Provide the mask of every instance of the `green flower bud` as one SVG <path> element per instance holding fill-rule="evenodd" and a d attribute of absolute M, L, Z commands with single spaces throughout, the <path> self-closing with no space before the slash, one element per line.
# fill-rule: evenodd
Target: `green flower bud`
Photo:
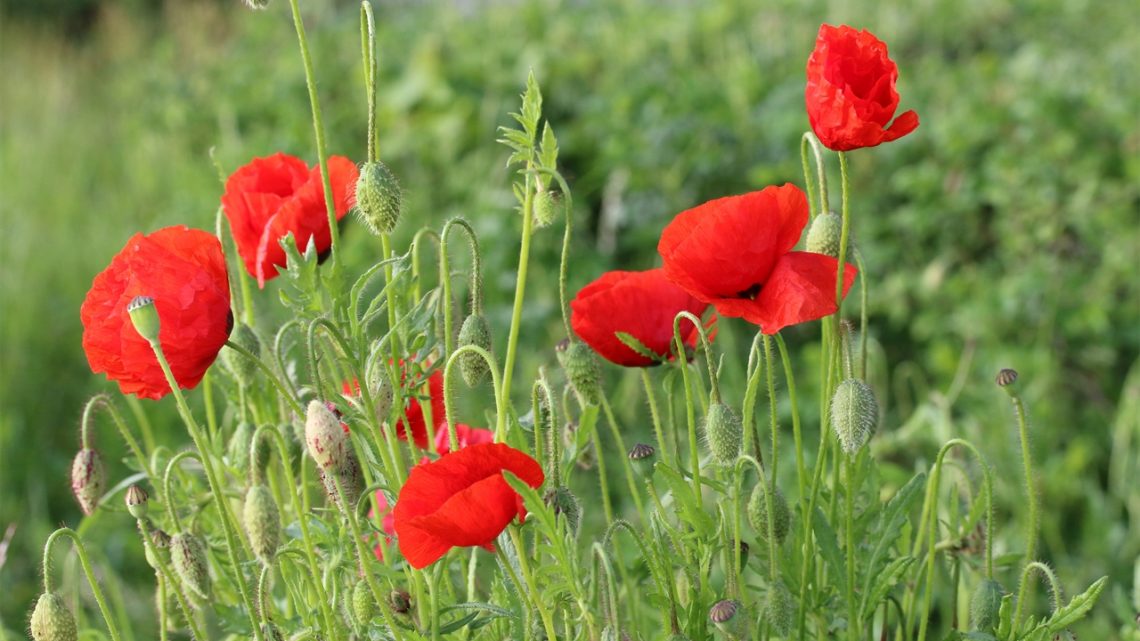
<path fill-rule="evenodd" d="M 128 304 L 127 309 L 133 325 L 137 333 L 145 339 L 152 342 L 158 340 L 160 327 L 160 321 L 153 297 L 145 296 L 135 296 Z"/>
<path fill-rule="evenodd" d="M 305 438 L 309 453 L 321 470 L 333 470 L 344 466 L 349 450 L 348 437 L 336 416 L 319 400 L 312 400 L 308 406 L 305 427 Z"/>
<path fill-rule="evenodd" d="M 769 587 L 764 606 L 764 615 L 772 630 L 779 637 L 788 637 L 791 631 L 795 607 L 793 597 L 791 593 L 782 581 L 778 581 Z"/>
<path fill-rule="evenodd" d="M 1004 591 L 1000 583 L 992 579 L 985 579 L 978 584 L 971 597 L 970 608 L 970 620 L 974 629 L 983 632 L 994 632 L 999 622 L 998 615 Z"/>
<path fill-rule="evenodd" d="M 79 451 L 73 460 L 71 471 L 71 484 L 73 492 L 84 514 L 89 515 L 94 512 L 102 495 L 106 481 L 106 473 L 99 452 L 90 448 L 84 448 Z"/>
<path fill-rule="evenodd" d="M 209 600 L 211 589 L 211 582 L 208 569 L 205 545 L 201 539 L 190 533 L 184 532 L 176 535 L 171 539 L 170 547 L 172 564 L 176 573 L 180 578 L 187 590 L 203 600 Z"/>
<path fill-rule="evenodd" d="M 327 470 L 323 469 L 319 470 L 319 475 L 329 498 L 335 506 L 345 509 L 340 500 L 340 495 L 334 482 L 335 478 L 348 504 L 347 509 L 354 508 L 364 488 L 364 480 L 359 463 L 355 455 L 351 450 L 347 450 L 345 458 L 337 468 Z"/>
<path fill-rule="evenodd" d="M 536 192 L 533 210 L 533 220 L 536 227 L 540 228 L 548 226 L 557 221 L 562 214 L 564 205 L 560 192 L 555 192 L 547 189 L 543 189 Z"/>
<path fill-rule="evenodd" d="M 247 421 L 243 421 L 238 424 L 230 438 L 227 448 L 227 457 L 231 465 L 237 470 L 244 473 L 248 468 L 249 462 L 249 454 L 251 441 L 254 431 L 254 426 Z"/>
<path fill-rule="evenodd" d="M 279 511 L 271 491 L 263 484 L 251 486 L 246 495 L 243 512 L 243 522 L 254 553 L 267 565 L 271 564 L 279 546 L 281 529 Z"/>
<path fill-rule="evenodd" d="M 831 405 L 831 421 L 836 435 L 844 451 L 849 455 L 854 455 L 864 446 L 876 430 L 879 413 L 879 408 L 874 392 L 866 383 L 857 379 L 848 379 L 839 384 L 834 394 Z"/>
<path fill-rule="evenodd" d="M 840 215 L 833 212 L 829 212 L 816 216 L 808 231 L 806 247 L 808 252 L 823 254 L 837 258 L 840 250 L 842 227 L 842 219 Z M 849 246 L 848 253 L 851 254 L 851 241 L 849 237 Z"/>
<path fill-rule="evenodd" d="M 483 314 L 471 314 L 464 321 L 458 334 L 458 347 L 473 345 L 490 352 L 491 348 L 491 336 L 489 324 Z M 468 351 L 459 355 L 459 368 L 465 383 L 469 386 L 475 386 L 485 378 L 489 371 L 489 367 L 486 360 L 480 355 L 474 352 Z"/>
<path fill-rule="evenodd" d="M 62 598 L 52 593 L 44 593 L 39 598 L 32 613 L 30 621 L 30 631 L 34 641 L 77 641 L 77 629 L 74 617 L 65 604 Z"/>
<path fill-rule="evenodd" d="M 374 235 L 379 236 L 393 231 L 400 219 L 402 195 L 399 182 L 384 163 L 378 161 L 365 163 L 361 166 L 355 192 L 355 209 L 360 219 Z"/>
<path fill-rule="evenodd" d="M 129 514 L 136 519 L 143 519 L 147 517 L 149 497 L 145 489 L 137 485 L 131 485 L 125 493 L 125 501 Z"/>
<path fill-rule="evenodd" d="M 581 516 L 581 503 L 567 487 L 559 487 L 548 490 L 544 496 L 544 503 L 550 507 L 556 516 L 562 516 L 566 519 L 567 529 L 575 538 L 579 531 Z"/>
<path fill-rule="evenodd" d="M 220 356 L 225 368 L 242 387 L 247 386 L 252 381 L 258 370 L 257 363 L 252 359 L 227 346 L 221 351 Z M 249 351 L 255 356 L 259 357 L 261 352 L 260 341 L 254 330 L 244 323 L 238 323 L 231 333 L 230 340 Z"/>
<path fill-rule="evenodd" d="M 713 605 L 709 612 L 710 621 L 722 632 L 733 639 L 743 640 L 748 637 L 750 630 L 750 623 L 749 618 L 741 602 L 736 600 L 722 600 Z"/>
<path fill-rule="evenodd" d="M 357 582 L 353 589 L 352 596 L 352 608 L 357 624 L 361 626 L 365 626 L 376 616 L 377 605 L 370 588 L 366 582 L 362 580 Z"/>
<path fill-rule="evenodd" d="M 767 541 L 769 532 L 768 505 L 763 485 L 758 483 L 751 494 L 746 510 L 749 522 L 760 540 Z M 781 543 L 785 540 L 790 529 L 791 514 L 787 501 L 779 488 L 769 485 L 774 517 L 771 524 L 773 534 L 777 543 Z"/>
<path fill-rule="evenodd" d="M 728 405 L 718 401 L 710 404 L 705 423 L 705 437 L 710 450 L 716 463 L 722 466 L 729 466 L 734 464 L 740 453 L 743 441 L 743 426 L 740 418 Z"/>
<path fill-rule="evenodd" d="M 159 559 L 157 556 L 159 549 L 169 549 L 171 542 L 171 538 L 165 531 L 152 527 L 148 527 L 144 530 L 140 520 L 140 534 L 148 540 L 149 544 L 144 545 L 145 558 L 148 564 L 156 570 L 160 568 Z"/>
<path fill-rule="evenodd" d="M 386 369 L 382 366 L 376 366 L 369 378 L 369 388 L 371 392 L 375 413 L 378 423 L 382 424 L 388 421 L 394 400 L 394 390 Z"/>
<path fill-rule="evenodd" d="M 596 354 L 589 346 L 582 342 L 566 339 L 558 344 L 556 351 L 557 357 L 566 374 L 571 386 L 584 404 L 593 405 L 599 405 L 602 397 L 601 378 L 601 366 Z"/>

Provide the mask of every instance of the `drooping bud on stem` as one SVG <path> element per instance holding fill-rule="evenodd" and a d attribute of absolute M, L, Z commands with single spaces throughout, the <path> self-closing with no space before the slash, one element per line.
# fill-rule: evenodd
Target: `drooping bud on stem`
<path fill-rule="evenodd" d="M 188 591 L 203 600 L 208 600 L 211 592 L 211 582 L 207 562 L 205 545 L 201 539 L 187 531 L 174 535 L 170 543 L 171 559 L 175 571 Z"/>
<path fill-rule="evenodd" d="M 403 590 L 397 589 L 391 591 L 389 595 L 389 601 L 391 609 L 398 614 L 406 614 L 411 611 L 412 603 L 410 594 Z"/>
<path fill-rule="evenodd" d="M 1004 591 L 1000 583 L 992 579 L 984 579 L 976 588 L 971 598 L 970 605 L 970 621 L 974 630 L 991 633 L 995 630 L 999 622 L 998 615 Z"/>
<path fill-rule="evenodd" d="M 345 510 L 354 508 L 364 488 L 364 480 L 360 466 L 356 456 L 351 449 L 347 449 L 343 460 L 338 467 L 319 470 L 319 476 L 330 500 L 338 507 Z M 343 505 L 340 499 L 341 491 L 348 505 Z M 339 484 L 340 491 L 336 489 Z"/>
<path fill-rule="evenodd" d="M 257 370 L 257 364 L 254 360 L 232 348 L 228 346 L 221 351 L 220 356 L 224 366 L 234 378 L 240 386 L 248 386 L 256 374 Z M 230 337 L 230 341 L 247 350 L 256 357 L 260 357 L 261 348 L 259 339 L 253 329 L 244 323 L 239 323 L 233 330 Z"/>
<path fill-rule="evenodd" d="M 366 581 L 362 580 L 357 582 L 352 591 L 352 604 L 353 614 L 358 625 L 365 626 L 374 618 L 377 609 L 377 605 L 372 592 Z"/>
<path fill-rule="evenodd" d="M 305 438 L 309 453 L 320 469 L 325 471 L 338 469 L 344 465 L 349 449 L 348 437 L 337 418 L 321 400 L 312 400 L 308 406 L 305 427 Z"/>
<path fill-rule="evenodd" d="M 741 451 L 743 440 L 743 427 L 740 417 L 725 403 L 717 401 L 710 404 L 705 423 L 705 436 L 710 450 L 716 463 L 722 466 L 729 466 L 734 464 Z"/>
<path fill-rule="evenodd" d="M 865 445 L 876 430 L 879 413 L 879 407 L 873 390 L 863 381 L 856 379 L 846 379 L 837 387 L 832 399 L 831 408 L 831 422 L 839 443 L 846 454 L 853 456 Z"/>
<path fill-rule="evenodd" d="M 777 543 L 781 543 L 785 540 L 790 529 L 791 512 L 784 496 L 778 488 L 761 481 L 754 489 L 750 497 L 746 510 L 749 522 L 761 540 L 767 541 L 769 536 L 769 522 L 768 499 L 765 495 L 765 486 L 771 493 L 772 513 L 774 517 L 771 523 L 771 531 Z"/>
<path fill-rule="evenodd" d="M 125 500 L 128 512 L 136 519 L 142 519 L 146 518 L 148 511 L 149 496 L 145 489 L 138 485 L 131 485 L 128 489 L 125 495 Z"/>
<path fill-rule="evenodd" d="M 264 564 L 271 565 L 280 542 L 280 519 L 278 507 L 269 488 L 263 484 L 251 486 L 247 493 L 244 505 L 243 520 L 253 551 Z"/>
<path fill-rule="evenodd" d="M 794 615 L 795 606 L 792 594 L 782 581 L 777 581 L 769 587 L 764 606 L 764 616 L 773 631 L 779 637 L 788 637 L 791 631 Z"/>
<path fill-rule="evenodd" d="M 485 317 L 479 313 L 473 313 L 464 320 L 458 335 L 458 348 L 470 345 L 478 347 L 490 353 L 491 347 L 491 334 L 489 325 Z M 459 368 L 464 381 L 468 386 L 472 387 L 484 380 L 489 371 L 489 366 L 486 360 L 478 353 L 468 350 L 459 355 Z"/>
<path fill-rule="evenodd" d="M 838 258 L 841 240 L 842 220 L 840 215 L 834 212 L 827 212 L 817 216 L 813 221 L 808 231 L 806 247 L 808 252 L 822 254 Z M 853 243 L 849 232 L 848 247 L 848 253 L 852 252 Z"/>
<path fill-rule="evenodd" d="M 562 215 L 564 205 L 561 194 L 548 189 L 541 189 L 536 192 L 535 197 L 533 213 L 533 219 L 536 227 L 540 228 L 548 226 L 558 220 Z"/>
<path fill-rule="evenodd" d="M 77 641 L 77 629 L 75 619 L 71 612 L 66 606 L 62 598 L 53 593 L 44 593 L 39 598 L 32 613 L 30 621 L 30 631 L 34 641 Z"/>
<path fill-rule="evenodd" d="M 401 215 L 402 193 L 398 180 L 384 163 L 378 161 L 362 163 L 355 191 L 356 213 L 374 235 L 378 236 L 393 232 Z"/>
<path fill-rule="evenodd" d="M 731 600 L 722 600 L 714 604 L 709 612 L 710 621 L 722 632 L 733 639 L 740 640 L 747 639 L 749 632 L 749 624 L 748 617 L 741 601 Z"/>
<path fill-rule="evenodd" d="M 133 325 L 138 334 L 147 340 L 152 342 L 158 340 L 160 327 L 160 320 L 152 297 L 146 296 L 135 296 L 128 304 L 127 309 Z"/>
<path fill-rule="evenodd" d="M 84 448 L 79 451 L 73 460 L 71 471 L 71 485 L 73 492 L 85 515 L 89 515 L 94 512 L 102 495 L 106 480 L 106 472 L 99 453 L 93 448 Z"/>
<path fill-rule="evenodd" d="M 571 386 L 584 404 L 593 405 L 599 405 L 602 397 L 601 380 L 601 365 L 595 352 L 587 345 L 579 340 L 563 339 L 556 348 L 556 354 L 560 364 L 563 368 Z"/>

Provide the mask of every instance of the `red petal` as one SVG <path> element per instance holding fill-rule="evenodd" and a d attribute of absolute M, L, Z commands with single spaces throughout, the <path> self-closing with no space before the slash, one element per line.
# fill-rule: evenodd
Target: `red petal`
<path fill-rule="evenodd" d="M 817 319 L 835 312 L 835 285 L 838 263 L 833 257 L 805 252 L 791 252 L 782 257 L 755 300 L 720 301 L 716 303 L 718 311 L 727 316 L 742 316 L 747 320 L 760 326 L 764 334 L 775 334 L 785 327 Z M 844 296 L 846 296 L 858 272 L 853 265 L 847 264 L 844 271 Z"/>

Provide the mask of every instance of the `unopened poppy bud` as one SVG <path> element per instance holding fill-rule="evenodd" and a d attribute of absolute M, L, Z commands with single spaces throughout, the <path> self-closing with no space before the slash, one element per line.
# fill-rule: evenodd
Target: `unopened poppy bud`
<path fill-rule="evenodd" d="M 819 215 L 814 219 L 808 231 L 806 247 L 808 252 L 822 254 L 837 258 L 840 251 L 842 224 L 842 219 L 840 215 L 833 212 L 829 212 Z M 851 254 L 850 239 L 848 253 Z"/>
<path fill-rule="evenodd" d="M 756 485 L 749 500 L 746 511 L 751 526 L 761 540 L 767 541 L 769 535 L 768 502 L 762 482 Z M 790 528 L 791 514 L 787 501 L 781 491 L 772 485 L 767 485 L 771 493 L 772 512 L 774 516 L 771 525 L 772 532 L 777 543 L 781 543 L 785 540 Z"/>
<path fill-rule="evenodd" d="M 872 389 L 863 381 L 856 379 L 846 379 L 836 388 L 831 405 L 831 419 L 834 430 L 843 450 L 849 455 L 854 455 L 864 446 L 876 430 L 879 413 L 878 402 Z"/>
<path fill-rule="evenodd" d="M 654 470 L 655 448 L 649 445 L 642 443 L 637 443 L 628 451 L 628 457 L 635 469 L 643 476 L 651 476 Z"/>
<path fill-rule="evenodd" d="M 231 465 L 238 471 L 243 472 L 248 469 L 249 461 L 249 453 L 250 445 L 254 430 L 253 425 L 247 421 L 243 421 L 238 424 L 233 433 L 227 446 L 227 457 Z"/>
<path fill-rule="evenodd" d="M 734 639 L 746 639 L 749 632 L 749 624 L 748 617 L 741 602 L 736 600 L 721 600 L 713 605 L 709 612 L 710 621 L 722 632 Z"/>
<path fill-rule="evenodd" d="M 715 461 L 722 466 L 728 466 L 734 464 L 741 451 L 743 436 L 743 429 L 740 417 L 725 403 L 718 401 L 710 405 L 705 423 L 705 434 L 707 443 Z"/>
<path fill-rule="evenodd" d="M 152 342 L 159 339 L 160 320 L 152 297 L 146 296 L 136 296 L 126 306 L 133 325 L 137 333 L 145 339 Z"/>
<path fill-rule="evenodd" d="M 1016 370 L 1008 368 L 1002 368 L 996 376 L 995 381 L 1005 392 L 1011 396 L 1016 396 L 1018 391 L 1017 381 L 1019 376 Z"/>
<path fill-rule="evenodd" d="M 393 612 L 400 614 L 407 614 L 411 609 L 412 604 L 410 594 L 406 591 L 397 589 L 390 592 L 389 597 L 389 603 Z"/>
<path fill-rule="evenodd" d="M 338 419 L 321 400 L 312 400 L 308 406 L 305 427 L 305 439 L 309 453 L 321 470 L 334 470 L 344 465 L 348 450 L 348 438 Z"/>
<path fill-rule="evenodd" d="M 75 619 L 71 612 L 66 606 L 62 598 L 53 593 L 44 593 L 39 598 L 35 606 L 30 619 L 30 631 L 34 641 L 77 641 L 77 629 Z"/>
<path fill-rule="evenodd" d="M 394 389 L 389 379 L 387 371 L 382 367 L 377 367 L 371 378 L 370 386 L 375 414 L 377 421 L 381 424 L 387 421 L 394 402 Z"/>
<path fill-rule="evenodd" d="M 548 226 L 556 221 L 562 213 L 564 205 L 560 194 L 547 189 L 542 189 L 537 192 L 535 197 L 533 213 L 533 219 L 536 226 L 540 228 Z"/>
<path fill-rule="evenodd" d="M 601 380 L 601 367 L 597 356 L 593 350 L 583 342 L 564 339 L 556 348 L 557 357 L 566 374 L 568 381 L 583 403 L 590 405 L 596 405 L 600 403 L 602 397 Z"/>
<path fill-rule="evenodd" d="M 458 347 L 472 345 L 491 352 L 491 336 L 489 324 L 483 314 L 471 314 L 464 321 L 458 335 Z M 483 380 L 489 372 L 489 367 L 486 360 L 478 353 L 471 351 L 465 351 L 459 355 L 459 368 L 465 383 L 469 386 L 474 386 Z"/>
<path fill-rule="evenodd" d="M 188 532 L 176 534 L 171 540 L 170 545 L 172 564 L 176 573 L 187 590 L 203 600 L 209 600 L 211 588 L 211 582 L 208 570 L 205 545 L 200 538 Z"/>
<path fill-rule="evenodd" d="M 329 499 L 337 506 L 343 509 L 353 509 L 364 489 L 364 481 L 359 463 L 355 455 L 351 450 L 347 450 L 344 458 L 341 464 L 335 468 L 319 470 L 319 474 Z M 347 502 L 347 508 L 341 503 L 340 494 L 342 491 Z M 336 489 L 339 484 L 340 492 Z"/>
<path fill-rule="evenodd" d="M 79 451 L 73 460 L 71 471 L 71 484 L 73 492 L 84 514 L 89 515 L 94 512 L 102 495 L 106 480 L 106 473 L 99 452 L 90 448 L 84 448 Z"/>
<path fill-rule="evenodd" d="M 126 490 L 125 499 L 127 509 L 131 516 L 137 519 L 141 519 L 146 518 L 148 511 L 149 496 L 145 489 L 137 485 L 132 485 Z"/>
<path fill-rule="evenodd" d="M 551 508 L 555 515 L 566 517 L 567 529 L 572 535 L 577 536 L 581 518 L 581 503 L 567 487 L 558 487 L 548 490 L 544 496 L 544 502 Z"/>
<path fill-rule="evenodd" d="M 971 596 L 970 607 L 970 621 L 975 631 L 990 632 L 994 631 L 999 622 L 998 616 L 1004 591 L 1000 583 L 992 579 L 984 579 L 976 588 Z"/>
<path fill-rule="evenodd" d="M 790 633 L 794 616 L 794 603 L 792 595 L 782 581 L 778 581 L 769 587 L 764 606 L 764 616 L 773 632 L 779 637 L 788 637 Z"/>
<path fill-rule="evenodd" d="M 355 191 L 356 210 L 361 220 L 375 236 L 392 232 L 400 219 L 402 195 L 399 182 L 384 163 L 378 161 L 361 164 Z"/>
<path fill-rule="evenodd" d="M 159 569 L 160 566 L 157 549 L 169 549 L 171 542 L 171 537 L 164 531 L 160 529 L 147 527 L 140 521 L 140 533 L 149 543 L 144 546 L 145 557 L 148 564 L 155 569 Z"/>
<path fill-rule="evenodd" d="M 353 589 L 352 596 L 352 607 L 354 616 L 358 625 L 365 626 L 373 619 L 376 613 L 376 603 L 371 590 L 366 581 L 362 580 L 357 582 Z"/>
<path fill-rule="evenodd" d="M 263 484 L 251 486 L 246 495 L 243 512 L 243 522 L 254 553 L 268 566 L 272 563 L 280 542 L 280 522 L 279 511 L 271 491 Z"/>
<path fill-rule="evenodd" d="M 221 351 L 220 356 L 226 369 L 242 387 L 247 386 L 253 379 L 258 369 L 256 361 L 228 346 Z M 244 323 L 239 323 L 233 330 L 230 337 L 230 341 L 247 350 L 256 357 L 260 356 L 261 347 L 259 339 L 253 329 Z"/>

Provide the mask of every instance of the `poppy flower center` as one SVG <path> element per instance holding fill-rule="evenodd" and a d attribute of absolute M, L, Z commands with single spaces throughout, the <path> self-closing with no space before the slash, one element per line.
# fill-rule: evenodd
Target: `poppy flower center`
<path fill-rule="evenodd" d="M 735 294 L 737 298 L 743 298 L 754 301 L 761 291 L 762 287 L 762 283 L 757 283 Z"/>

